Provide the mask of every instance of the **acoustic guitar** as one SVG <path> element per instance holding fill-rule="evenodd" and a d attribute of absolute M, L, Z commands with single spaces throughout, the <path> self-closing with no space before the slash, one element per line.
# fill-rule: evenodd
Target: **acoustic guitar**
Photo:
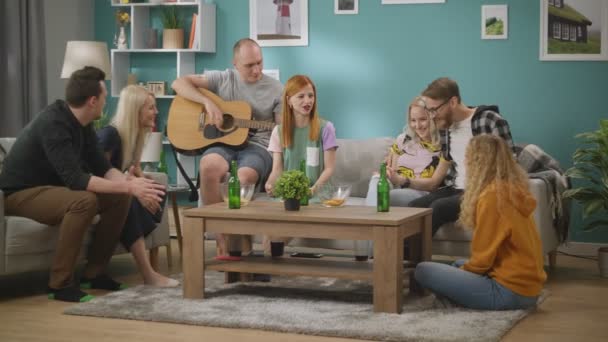
<path fill-rule="evenodd" d="M 252 113 L 250 105 L 243 101 L 225 101 L 211 91 L 202 88 L 198 90 L 213 102 L 223 113 L 223 125 L 219 128 L 212 124 L 210 118 L 202 104 L 189 100 L 177 95 L 172 102 L 169 111 L 167 125 L 167 137 L 175 149 L 183 153 L 196 153 L 208 147 L 218 144 L 233 146 L 238 146 L 245 143 L 250 129 L 271 129 L 275 126 L 275 122 L 257 121 L 252 120 Z"/>

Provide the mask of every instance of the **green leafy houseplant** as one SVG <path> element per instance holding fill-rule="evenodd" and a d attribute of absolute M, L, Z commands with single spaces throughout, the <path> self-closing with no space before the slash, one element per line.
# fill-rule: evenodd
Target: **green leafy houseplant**
<path fill-rule="evenodd" d="M 277 180 L 273 190 L 273 192 L 275 195 L 284 199 L 296 199 L 298 200 L 307 195 L 310 195 L 309 183 L 308 179 L 303 172 L 296 170 L 284 171 L 281 176 Z"/>
<path fill-rule="evenodd" d="M 111 117 L 106 112 L 102 112 L 102 114 L 100 118 L 96 120 L 93 121 L 94 128 L 96 131 L 106 126 L 110 123 L 111 119 Z"/>
<path fill-rule="evenodd" d="M 583 208 L 583 219 L 594 218 L 584 226 L 583 230 L 588 231 L 598 228 L 608 229 L 608 217 L 605 216 L 608 212 L 608 120 L 604 119 L 600 121 L 600 128 L 596 131 L 583 133 L 576 135 L 576 139 L 581 139 L 584 146 L 577 149 L 573 155 L 574 166 L 566 171 L 566 175 L 572 178 L 581 179 L 585 181 L 584 185 L 564 192 L 563 197 L 568 198 L 572 198 L 581 204 Z"/>
<path fill-rule="evenodd" d="M 162 21 L 164 29 L 177 29 L 182 28 L 182 22 L 178 12 L 177 6 L 167 6 L 162 8 Z"/>

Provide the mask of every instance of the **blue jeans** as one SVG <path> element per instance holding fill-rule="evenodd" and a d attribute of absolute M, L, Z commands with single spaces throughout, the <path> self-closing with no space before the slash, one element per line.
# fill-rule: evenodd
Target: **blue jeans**
<path fill-rule="evenodd" d="M 537 301 L 537 296 L 531 297 L 523 296 L 515 293 L 497 282 L 492 278 L 469 272 L 459 268 L 467 260 L 459 260 L 450 265 L 432 262 L 423 262 L 417 265 L 415 272 L 415 278 L 421 286 L 428 289 L 436 294 L 447 298 L 457 304 L 468 308 L 480 310 L 504 310 L 525 309 L 535 306 Z"/>

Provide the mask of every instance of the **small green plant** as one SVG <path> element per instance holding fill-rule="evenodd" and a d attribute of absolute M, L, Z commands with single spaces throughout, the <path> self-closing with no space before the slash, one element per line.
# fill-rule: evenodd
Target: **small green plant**
<path fill-rule="evenodd" d="M 584 226 L 583 230 L 588 231 L 600 228 L 608 229 L 608 219 L 605 214 L 608 214 L 608 120 L 604 119 L 600 121 L 600 128 L 596 131 L 583 133 L 576 135 L 576 139 L 581 139 L 584 146 L 576 150 L 573 155 L 574 166 L 567 170 L 565 174 L 570 177 L 585 180 L 585 185 L 568 190 L 563 193 L 563 198 L 571 198 L 580 203 L 583 207 L 583 219 L 593 217 L 596 218 Z"/>
<path fill-rule="evenodd" d="M 162 8 L 162 17 L 163 27 L 166 29 L 177 29 L 182 28 L 182 23 L 181 18 L 178 12 L 177 6 L 167 6 Z"/>
<path fill-rule="evenodd" d="M 94 128 L 96 131 L 106 126 L 110 123 L 111 119 L 107 112 L 102 112 L 102 114 L 100 118 L 96 120 L 93 121 Z"/>
<path fill-rule="evenodd" d="M 298 200 L 307 195 L 310 195 L 309 183 L 308 179 L 303 172 L 296 170 L 284 171 L 281 176 L 277 180 L 273 192 L 275 195 L 284 199 L 298 199 Z"/>

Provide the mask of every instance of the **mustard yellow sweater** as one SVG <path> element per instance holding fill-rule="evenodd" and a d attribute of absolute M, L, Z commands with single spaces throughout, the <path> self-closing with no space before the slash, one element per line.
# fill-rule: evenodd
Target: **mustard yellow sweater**
<path fill-rule="evenodd" d="M 514 189 L 514 200 L 505 199 L 500 207 L 496 196 L 498 191 L 509 191 L 493 182 L 480 195 L 476 210 L 476 219 L 471 247 L 471 256 L 468 262 L 463 265 L 463 269 L 481 275 L 486 274 L 515 293 L 525 296 L 538 296 L 546 279 L 546 274 L 543 268 L 543 258 L 541 241 L 532 215 L 536 206 L 536 201 L 527 189 Z"/>

